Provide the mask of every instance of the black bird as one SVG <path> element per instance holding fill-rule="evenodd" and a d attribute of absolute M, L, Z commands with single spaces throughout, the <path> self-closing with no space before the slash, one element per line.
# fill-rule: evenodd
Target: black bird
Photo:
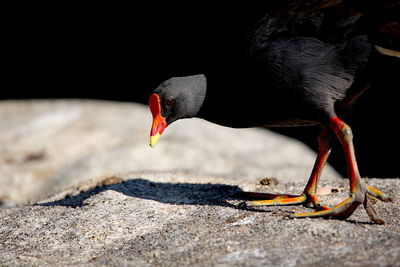
<path fill-rule="evenodd" d="M 166 127 L 178 119 L 199 117 L 218 124 L 237 128 L 312 125 L 319 124 L 323 128 L 318 138 L 319 152 L 309 180 L 301 195 L 287 195 L 261 194 L 266 200 L 249 201 L 241 203 L 240 207 L 264 205 L 280 205 L 311 204 L 316 208 L 316 212 L 291 214 L 291 218 L 308 217 L 329 217 L 343 219 L 348 218 L 360 204 L 363 204 L 371 220 L 377 223 L 385 223 L 378 216 L 369 200 L 371 196 L 386 202 L 392 200 L 388 195 L 368 185 L 361 179 L 357 165 L 352 141 L 353 137 L 351 128 L 339 118 L 349 110 L 355 100 L 369 87 L 375 66 L 374 59 L 382 53 L 393 56 L 399 57 L 400 53 L 395 49 L 399 38 L 399 21 L 384 15 L 398 13 L 392 11 L 400 8 L 399 1 L 382 1 L 380 6 L 369 6 L 358 1 L 324 0 L 284 1 L 285 5 L 270 12 L 252 29 L 247 37 L 247 46 L 236 64 L 226 64 L 224 71 L 212 67 L 203 74 L 183 77 L 174 77 L 162 83 L 150 97 L 149 104 L 153 117 L 150 141 L 150 145 L 154 146 Z M 331 208 L 320 205 L 316 193 L 317 182 L 331 150 L 332 143 L 335 138 L 340 141 L 344 152 L 350 184 L 350 195 L 341 203 Z"/>

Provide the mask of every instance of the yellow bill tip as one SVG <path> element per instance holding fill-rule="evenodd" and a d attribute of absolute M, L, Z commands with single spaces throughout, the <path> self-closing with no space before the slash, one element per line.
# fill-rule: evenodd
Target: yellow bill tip
<path fill-rule="evenodd" d="M 150 136 L 150 146 L 153 147 L 155 146 L 161 136 L 161 134 L 157 133 L 153 136 Z"/>

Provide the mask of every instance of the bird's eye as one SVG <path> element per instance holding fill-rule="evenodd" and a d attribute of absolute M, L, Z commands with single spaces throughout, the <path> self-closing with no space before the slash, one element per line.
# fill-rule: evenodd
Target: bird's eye
<path fill-rule="evenodd" d="M 167 106 L 173 106 L 175 103 L 175 98 L 171 97 L 169 97 L 166 101 Z"/>

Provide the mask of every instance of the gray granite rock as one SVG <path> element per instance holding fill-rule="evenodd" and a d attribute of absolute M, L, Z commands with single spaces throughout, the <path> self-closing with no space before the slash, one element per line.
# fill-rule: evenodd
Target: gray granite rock
<path fill-rule="evenodd" d="M 267 207 L 250 210 L 241 210 L 236 208 L 239 201 L 236 196 L 244 189 L 252 191 L 297 193 L 302 185 L 301 181 L 283 180 L 272 186 L 265 186 L 242 179 L 233 179 L 217 176 L 201 176 L 183 172 L 144 172 L 99 178 L 83 182 L 35 205 L 4 209 L 0 209 L 0 265 L 10 266 L 19 265 L 43 265 L 150 266 L 400 266 L 400 202 L 390 203 L 377 202 L 375 206 L 387 222 L 387 226 L 371 224 L 364 210 L 358 209 L 348 220 L 300 219 L 293 220 L 286 217 L 288 213 L 310 210 L 302 206 Z M 400 179 L 368 179 L 368 183 L 394 195 L 400 193 Z M 336 193 L 322 194 L 320 199 L 326 204 L 333 205 L 345 197 L 348 189 Z M 332 185 L 326 181 L 322 186 Z"/>

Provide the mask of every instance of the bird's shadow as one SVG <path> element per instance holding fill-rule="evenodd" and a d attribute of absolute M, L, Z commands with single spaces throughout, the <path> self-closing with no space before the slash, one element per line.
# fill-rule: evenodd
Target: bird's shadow
<path fill-rule="evenodd" d="M 228 202 L 228 200 L 234 200 L 243 199 L 242 194 L 244 191 L 237 186 L 222 184 L 181 183 L 159 182 L 150 181 L 143 178 L 136 178 L 114 184 L 96 187 L 79 193 L 79 195 L 67 196 L 63 199 L 37 204 L 43 206 L 57 206 L 80 207 L 85 206 L 85 200 L 104 191 L 111 190 L 122 193 L 127 196 L 132 197 L 153 200 L 158 202 L 179 205 L 201 205 L 222 206 L 236 208 L 238 207 Z"/>
<path fill-rule="evenodd" d="M 224 184 L 219 184 L 183 183 L 156 182 L 141 178 L 137 178 L 106 185 L 100 185 L 86 191 L 82 191 L 76 195 L 68 195 L 64 198 L 59 200 L 39 203 L 40 206 L 64 206 L 76 208 L 87 205 L 85 200 L 103 192 L 110 190 L 116 191 L 130 197 L 152 200 L 162 203 L 177 205 L 202 205 L 227 207 L 237 209 L 243 209 L 255 212 L 273 212 L 273 209 L 265 209 L 248 207 L 242 208 L 235 204 L 230 203 L 231 200 L 246 200 L 257 199 L 253 192 L 247 192 L 236 186 Z M 362 224 L 373 224 L 370 222 L 361 222 L 350 220 L 346 220 L 351 223 Z M 287 216 L 291 212 L 282 212 Z"/>

